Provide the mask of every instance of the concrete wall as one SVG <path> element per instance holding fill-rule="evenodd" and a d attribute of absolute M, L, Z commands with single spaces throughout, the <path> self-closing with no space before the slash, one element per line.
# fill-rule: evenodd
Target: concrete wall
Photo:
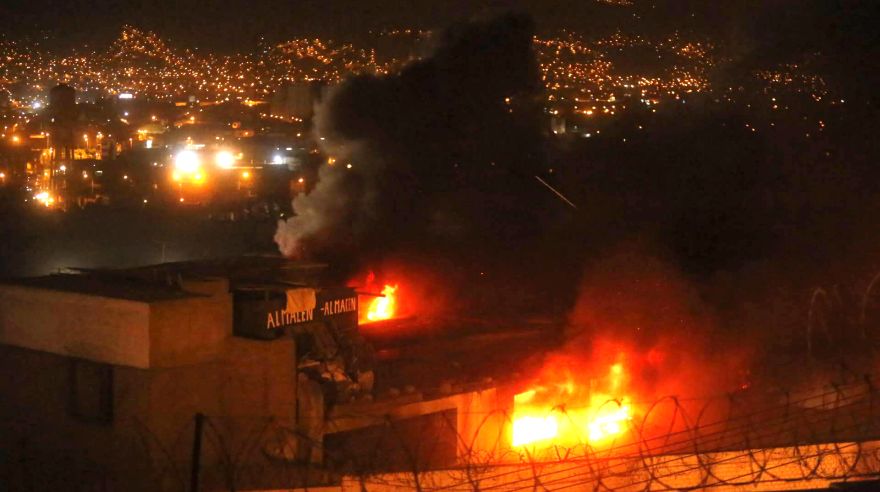
<path fill-rule="evenodd" d="M 496 388 L 460 393 L 434 399 L 405 402 L 396 400 L 382 401 L 366 405 L 358 404 L 335 406 L 325 426 L 325 433 L 334 433 L 383 424 L 388 419 L 404 419 L 449 410 L 456 410 L 456 431 L 459 436 L 457 454 L 460 460 L 465 459 L 473 453 L 495 453 L 508 442 L 505 432 L 507 420 L 505 410 L 510 407 L 500 396 Z"/>
<path fill-rule="evenodd" d="M 253 454 L 236 456 L 241 467 L 253 460 L 265 463 L 261 445 L 250 441 L 272 420 L 279 426 L 293 427 L 296 410 L 296 381 L 295 346 L 292 338 L 284 338 L 269 342 L 228 338 L 224 341 L 213 359 L 195 364 L 149 369 L 113 366 L 113 421 L 107 424 L 88 422 L 68 414 L 70 357 L 0 344 L 0 373 L 6 375 L 0 382 L 0 490 L 17 490 L 8 481 L 20 483 L 24 474 L 37 481 L 36 485 L 17 487 L 23 490 L 57 490 L 58 483 L 86 481 L 109 482 L 108 490 L 183 490 L 190 467 L 195 413 L 207 414 L 212 426 L 206 428 L 202 455 L 206 481 L 222 481 L 229 469 L 224 465 L 225 453 L 238 453 L 252 445 Z M 217 442 L 223 442 L 225 449 L 219 449 Z"/>
<path fill-rule="evenodd" d="M 275 429 L 295 428 L 297 384 L 295 342 L 291 336 L 265 342 L 232 337 L 232 300 L 226 281 L 205 281 L 183 286 L 200 296 L 143 303 L 14 286 L 0 286 L 0 375 L 0 464 L 0 490 L 57 490 L 70 483 L 100 484 L 105 490 L 184 490 L 188 478 L 196 412 L 209 416 L 202 455 L 206 482 L 222 483 L 228 476 L 228 456 L 248 448 L 252 455 L 236 455 L 237 466 L 255 460 L 262 466 L 267 463 L 262 443 L 248 442 L 271 422 Z M 112 365 L 112 422 L 90 422 L 70 414 L 71 372 L 75 358 Z"/>
<path fill-rule="evenodd" d="M 151 428 L 160 429 L 170 422 L 186 421 L 198 412 L 208 415 L 241 419 L 271 417 L 293 421 L 296 407 L 296 370 L 294 356 L 295 345 L 291 338 L 283 338 L 269 342 L 229 338 L 217 358 L 209 361 L 191 365 L 149 370 L 149 424 Z M 173 425 L 166 430 L 173 432 Z"/>
<path fill-rule="evenodd" d="M 149 319 L 150 315 L 148 305 L 144 303 L 64 292 L 5 285 L 0 287 L 0 343 L 111 364 L 145 368 L 150 366 Z"/>
<path fill-rule="evenodd" d="M 0 484 L 0 490 L 73 490 L 86 484 L 107 479 L 112 483 L 118 476 L 130 475 L 146 477 L 151 474 L 149 452 L 145 446 L 137 416 L 144 415 L 148 400 L 146 392 L 147 371 L 125 367 L 115 367 L 113 371 L 113 421 L 109 423 L 90 422 L 73 416 L 68 412 L 71 392 L 69 375 L 72 359 L 65 356 L 0 344 L 0 372 L 6 376 L 0 379 Z"/>
<path fill-rule="evenodd" d="M 495 388 L 486 390 L 464 393 L 455 396 L 458 410 L 457 425 L 460 438 L 459 443 L 458 454 L 460 461 L 466 461 L 471 459 L 471 452 L 480 455 L 496 455 L 509 444 L 509 422 L 507 410 L 512 402 L 506 401 Z"/>
<path fill-rule="evenodd" d="M 16 286 L 0 286 L 0 343 L 116 365 L 143 368 L 189 365 L 218 358 L 226 341 L 232 336 L 232 298 L 226 281 L 189 282 L 185 287 L 201 296 L 145 303 L 73 293 Z"/>
<path fill-rule="evenodd" d="M 217 358 L 226 341 L 232 337 L 232 294 L 226 293 L 209 297 L 198 297 L 152 303 L 149 308 L 149 323 L 150 327 L 149 342 L 150 349 L 149 360 L 149 367 L 169 367 L 192 364 Z"/>

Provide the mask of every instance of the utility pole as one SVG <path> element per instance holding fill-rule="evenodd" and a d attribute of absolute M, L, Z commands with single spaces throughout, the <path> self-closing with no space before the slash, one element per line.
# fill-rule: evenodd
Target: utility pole
<path fill-rule="evenodd" d="M 204 422 L 205 418 L 204 414 L 200 413 L 196 413 L 194 417 L 194 434 L 192 451 L 191 468 L 190 492 L 198 492 L 199 488 L 200 468 L 201 448 Z"/>

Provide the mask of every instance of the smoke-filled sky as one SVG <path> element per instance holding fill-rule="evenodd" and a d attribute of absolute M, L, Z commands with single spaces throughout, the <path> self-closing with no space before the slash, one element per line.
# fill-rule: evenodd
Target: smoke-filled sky
<path fill-rule="evenodd" d="M 539 77 L 531 46 L 532 24 L 528 16 L 508 15 L 491 20 L 455 25 L 437 37 L 434 53 L 397 74 L 385 77 L 359 76 L 331 89 L 316 110 L 315 130 L 326 152 L 334 161 L 323 166 L 315 190 L 294 200 L 295 217 L 281 223 L 276 238 L 284 254 L 332 260 L 338 264 L 375 261 L 402 249 L 471 248 L 501 247 L 496 241 L 522 239 L 533 230 L 535 210 L 544 206 L 533 198 L 538 186 L 533 178 L 542 164 L 537 98 L 541 94 Z"/>

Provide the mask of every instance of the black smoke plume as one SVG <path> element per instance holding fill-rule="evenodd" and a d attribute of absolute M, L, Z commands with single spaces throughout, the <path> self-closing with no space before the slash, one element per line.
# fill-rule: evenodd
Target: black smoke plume
<path fill-rule="evenodd" d="M 329 158 L 319 171 L 319 180 L 310 194 L 298 196 L 293 203 L 295 217 L 279 223 L 275 239 L 284 255 L 323 260 L 353 268 L 405 250 L 442 249 L 459 251 L 481 249 L 534 235 L 535 216 L 541 208 L 532 195 L 539 191 L 533 177 L 542 160 L 538 112 L 542 86 L 532 50 L 532 21 L 527 17 L 511 14 L 494 19 L 475 21 L 453 27 L 438 35 L 433 52 L 395 74 L 384 76 L 362 75 L 350 78 L 331 90 L 315 111 L 315 133 Z"/>

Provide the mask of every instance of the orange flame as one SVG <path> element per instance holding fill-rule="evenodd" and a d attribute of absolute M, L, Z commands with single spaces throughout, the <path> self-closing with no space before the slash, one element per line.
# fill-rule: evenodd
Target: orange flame
<path fill-rule="evenodd" d="M 607 392 L 590 390 L 587 395 L 583 395 L 580 387 L 569 376 L 566 381 L 548 387 L 540 386 L 514 396 L 514 415 L 512 427 L 512 444 L 516 447 L 527 445 L 571 445 L 585 443 L 595 446 L 601 445 L 624 435 L 633 416 L 633 408 L 629 397 L 621 395 L 625 376 L 622 363 L 612 365 L 606 378 Z"/>
<path fill-rule="evenodd" d="M 397 309 L 397 299 L 396 292 L 399 285 L 388 285 L 386 284 L 382 291 L 383 297 L 376 297 L 371 303 L 367 311 L 366 317 L 366 321 L 370 322 L 390 319 L 394 317 Z"/>

